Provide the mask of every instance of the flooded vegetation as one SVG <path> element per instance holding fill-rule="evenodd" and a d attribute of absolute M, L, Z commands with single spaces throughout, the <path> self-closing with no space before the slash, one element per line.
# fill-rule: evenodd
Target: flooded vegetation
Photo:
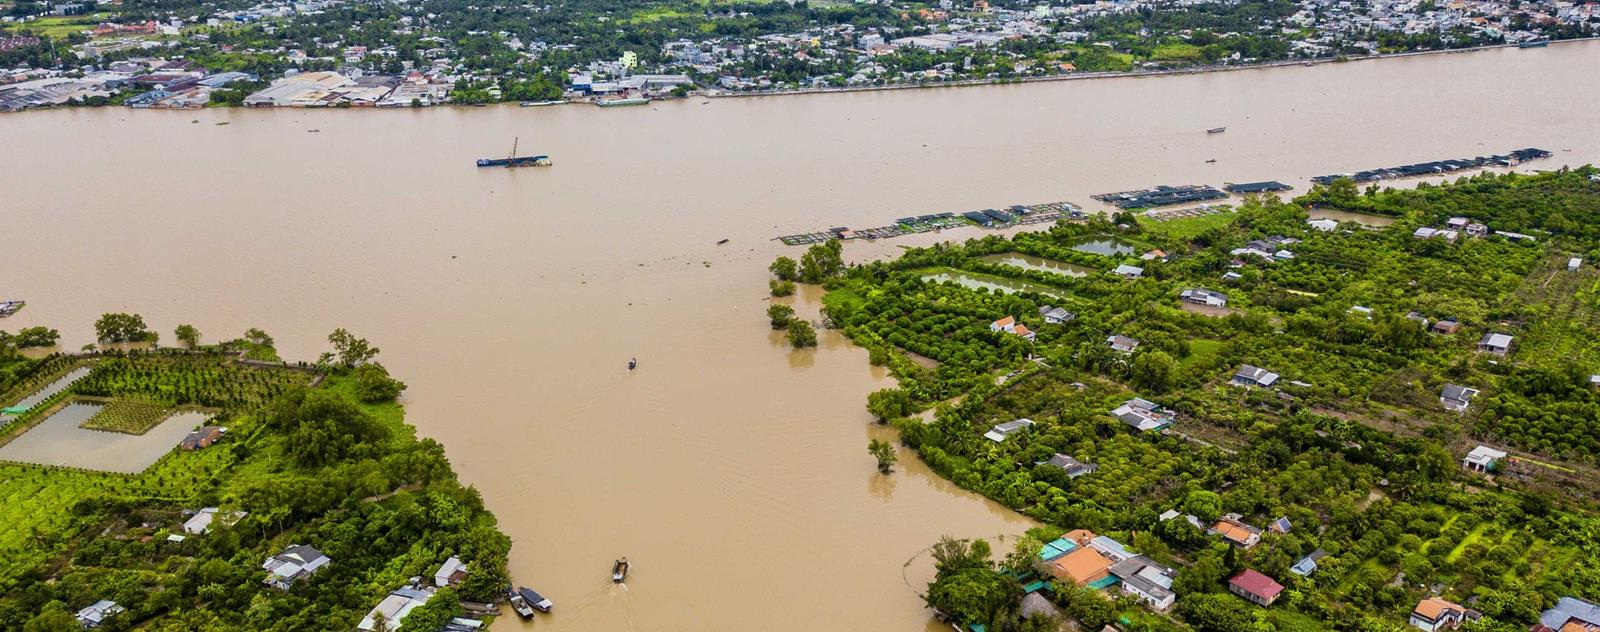
<path fill-rule="evenodd" d="M 1308 210 L 1309 219 L 1332 219 L 1339 222 L 1354 222 L 1369 227 L 1379 228 L 1391 225 L 1397 220 L 1394 218 L 1334 209 L 1319 208 Z"/>
<path fill-rule="evenodd" d="M 1002 253 L 980 257 L 979 260 L 991 264 L 1010 266 L 1027 270 L 1077 277 L 1086 276 L 1094 272 L 1093 268 L 1075 264 L 1018 253 Z"/>

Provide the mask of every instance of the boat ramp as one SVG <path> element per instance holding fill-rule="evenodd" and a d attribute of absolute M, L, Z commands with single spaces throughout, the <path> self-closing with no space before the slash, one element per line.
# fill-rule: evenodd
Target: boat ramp
<path fill-rule="evenodd" d="M 1512 151 L 1507 154 L 1443 160 L 1391 167 L 1366 170 L 1353 173 L 1331 174 L 1310 178 L 1313 183 L 1325 185 L 1342 178 L 1348 178 L 1358 183 L 1372 182 L 1389 179 L 1431 176 L 1473 169 L 1499 167 L 1512 167 L 1528 161 L 1548 158 L 1553 154 L 1546 150 L 1535 148 L 1527 148 Z"/>
<path fill-rule="evenodd" d="M 830 240 L 881 239 L 974 225 L 986 228 L 1000 228 L 1049 222 L 1064 218 L 1079 219 L 1087 217 L 1080 208 L 1068 202 L 1052 202 L 1032 205 L 1014 205 L 1005 209 L 988 209 L 959 213 L 947 212 L 900 218 L 893 225 L 863 229 L 851 229 L 847 227 L 835 227 L 822 231 L 777 237 L 783 244 L 794 246 L 822 243 Z"/>

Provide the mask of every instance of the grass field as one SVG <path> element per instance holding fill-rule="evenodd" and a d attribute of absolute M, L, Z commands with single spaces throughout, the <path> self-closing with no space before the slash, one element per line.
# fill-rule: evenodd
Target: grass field
<path fill-rule="evenodd" d="M 129 399 L 115 399 L 109 401 L 103 408 L 80 427 L 86 429 L 141 435 L 170 416 L 168 408 L 158 403 Z"/>
<path fill-rule="evenodd" d="M 92 29 L 100 23 L 111 17 L 111 13 L 98 13 L 82 16 L 44 17 L 22 23 L 15 23 L 8 26 L 9 30 L 16 32 L 29 32 L 37 35 L 55 38 L 63 38 L 69 35 Z"/>
<path fill-rule="evenodd" d="M 1181 43 L 1172 43 L 1156 46 L 1152 53 L 1152 59 L 1158 61 L 1198 61 L 1201 57 L 1199 47 L 1191 44 Z"/>

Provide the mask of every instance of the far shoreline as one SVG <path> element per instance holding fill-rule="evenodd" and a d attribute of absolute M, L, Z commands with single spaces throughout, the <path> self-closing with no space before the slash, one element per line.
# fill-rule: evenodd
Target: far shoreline
<path fill-rule="evenodd" d="M 1494 44 L 1467 48 L 1403 52 L 1350 57 L 1286 60 L 1239 65 L 1216 65 L 1178 69 L 1154 70 L 1113 71 L 999 79 L 974 79 L 886 85 L 783 89 L 766 91 L 734 92 L 715 90 L 695 90 L 680 98 L 671 96 L 650 98 L 648 103 L 683 101 L 693 98 L 720 99 L 756 99 L 768 97 L 809 96 L 833 94 L 1017 85 L 1071 81 L 1086 81 L 1112 79 L 1139 79 L 1285 68 L 1298 66 L 1303 67 L 1437 55 L 1468 54 L 1500 49 L 1519 48 L 1519 44 Z M 414 107 L 288 107 L 229 105 L 192 108 L 129 108 L 123 105 L 62 105 L 7 112 L 0 115 L 18 115 L 26 112 L 83 109 L 124 108 L 143 111 L 190 113 L 208 110 L 274 110 L 305 111 L 314 110 L 409 111 L 445 108 L 456 109 L 513 106 L 521 106 L 517 100 L 493 103 L 473 104 L 444 103 L 437 105 Z M 538 107 L 595 106 L 594 100 L 571 100 L 561 103 L 542 104 Z M 1563 44 L 1600 41 L 1600 36 L 1548 41 L 1547 47 Z"/>

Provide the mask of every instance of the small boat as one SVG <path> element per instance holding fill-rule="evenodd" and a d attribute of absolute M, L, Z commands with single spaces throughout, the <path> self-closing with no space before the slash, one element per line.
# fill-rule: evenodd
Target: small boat
<path fill-rule="evenodd" d="M 526 604 L 536 611 L 549 613 L 553 607 L 553 602 L 536 592 L 526 587 L 519 587 L 516 592 Z"/>
<path fill-rule="evenodd" d="M 729 242 L 730 241 L 727 237 L 716 242 L 717 245 L 723 245 Z"/>
<path fill-rule="evenodd" d="M 1214 158 L 1210 159 L 1208 159 L 1204 162 L 1209 163 L 1215 163 L 1218 161 Z"/>
<path fill-rule="evenodd" d="M 1518 44 L 1518 48 L 1528 49 L 1529 48 L 1539 48 L 1548 46 L 1549 43 L 1549 39 L 1536 39 L 1538 40 L 1525 41 Z"/>
<path fill-rule="evenodd" d="M 15 300 L 9 300 L 7 301 L 0 301 L 0 318 L 10 317 L 26 305 L 25 301 Z"/>
<path fill-rule="evenodd" d="M 710 104 L 710 101 L 706 100 L 708 101 L 702 101 L 700 105 L 706 105 Z"/>
<path fill-rule="evenodd" d="M 514 590 L 509 592 L 509 602 L 512 608 L 517 615 L 524 619 L 531 618 L 534 614 L 533 608 L 529 605 L 521 594 Z"/>
<path fill-rule="evenodd" d="M 310 133 L 319 133 L 321 129 L 308 129 L 307 132 Z"/>
<path fill-rule="evenodd" d="M 563 99 L 556 100 L 534 101 L 525 101 L 519 102 L 519 107 L 538 107 L 558 105 L 568 103 L 568 101 Z"/>
<path fill-rule="evenodd" d="M 624 581 L 631 566 L 626 557 L 624 557 L 615 561 L 612 571 L 612 578 L 614 583 L 620 583 Z"/>
<path fill-rule="evenodd" d="M 628 364 L 628 369 L 631 371 L 636 369 L 637 363 L 636 358 L 631 358 Z"/>
<path fill-rule="evenodd" d="M 1217 127 L 1206 130 L 1208 134 L 1217 134 L 1222 133 L 1226 131 L 1226 127 Z"/>

